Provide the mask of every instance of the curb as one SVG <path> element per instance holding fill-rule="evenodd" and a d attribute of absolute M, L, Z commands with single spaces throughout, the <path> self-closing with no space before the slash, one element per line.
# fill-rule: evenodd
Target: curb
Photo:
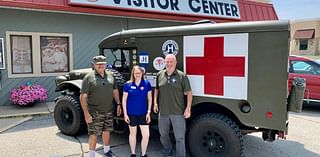
<path fill-rule="evenodd" d="M 14 127 L 18 125 L 23 123 L 32 119 L 32 117 L 27 117 L 25 118 L 20 120 L 2 129 L 0 129 L 0 133 L 2 133 L 9 129 Z"/>
<path fill-rule="evenodd" d="M 22 117 L 35 116 L 48 115 L 52 113 L 53 112 L 35 112 L 33 113 L 22 113 L 16 114 L 4 115 L 0 115 L 0 119 L 13 118 L 18 117 Z"/>

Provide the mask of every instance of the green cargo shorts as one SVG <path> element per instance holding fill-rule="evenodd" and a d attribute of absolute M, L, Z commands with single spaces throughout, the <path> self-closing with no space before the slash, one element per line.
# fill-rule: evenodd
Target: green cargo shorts
<path fill-rule="evenodd" d="M 101 112 L 93 111 L 95 112 L 90 112 L 90 113 L 92 117 L 92 123 L 89 123 L 88 126 L 88 134 L 91 135 L 95 135 L 97 136 L 102 134 L 102 132 L 109 131 L 109 132 L 113 131 L 113 113 L 111 112 L 109 113 Z"/>

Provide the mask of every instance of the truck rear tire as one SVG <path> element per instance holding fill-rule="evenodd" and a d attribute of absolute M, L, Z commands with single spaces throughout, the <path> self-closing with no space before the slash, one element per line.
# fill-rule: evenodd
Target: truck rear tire
<path fill-rule="evenodd" d="M 187 138 L 189 149 L 193 157 L 226 157 L 230 156 L 234 157 L 243 155 L 244 148 L 243 139 L 238 125 L 229 118 L 223 115 L 215 113 L 208 113 L 199 116 L 191 123 Z"/>
<path fill-rule="evenodd" d="M 83 132 L 87 129 L 82 109 L 80 103 L 78 96 L 64 95 L 58 98 L 54 111 L 54 117 L 56 124 L 63 134 L 74 136 Z"/>

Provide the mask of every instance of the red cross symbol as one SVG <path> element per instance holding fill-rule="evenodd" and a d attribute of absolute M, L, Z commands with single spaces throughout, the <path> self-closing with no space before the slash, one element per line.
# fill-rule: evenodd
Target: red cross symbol
<path fill-rule="evenodd" d="M 204 93 L 212 95 L 219 95 L 223 96 L 224 92 L 224 76 L 228 76 L 245 77 L 245 57 L 224 57 L 224 37 L 204 37 L 204 57 L 186 57 L 186 73 L 189 75 L 204 75 Z"/>

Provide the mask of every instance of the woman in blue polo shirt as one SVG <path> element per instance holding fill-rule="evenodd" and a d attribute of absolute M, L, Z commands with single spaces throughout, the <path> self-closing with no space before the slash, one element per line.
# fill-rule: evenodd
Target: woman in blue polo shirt
<path fill-rule="evenodd" d="M 141 147 L 141 157 L 147 157 L 146 153 L 149 140 L 149 124 L 151 120 L 150 116 L 152 101 L 152 89 L 150 83 L 146 80 L 144 80 L 144 70 L 138 66 L 134 66 L 131 73 L 131 79 L 124 86 L 123 95 L 123 99 L 122 101 L 123 105 L 124 119 L 129 125 L 130 134 L 129 135 L 129 141 L 131 152 L 131 157 L 135 157 L 137 155 L 135 154 L 136 142 L 137 126 L 139 125 L 141 132 L 142 136 Z"/>

